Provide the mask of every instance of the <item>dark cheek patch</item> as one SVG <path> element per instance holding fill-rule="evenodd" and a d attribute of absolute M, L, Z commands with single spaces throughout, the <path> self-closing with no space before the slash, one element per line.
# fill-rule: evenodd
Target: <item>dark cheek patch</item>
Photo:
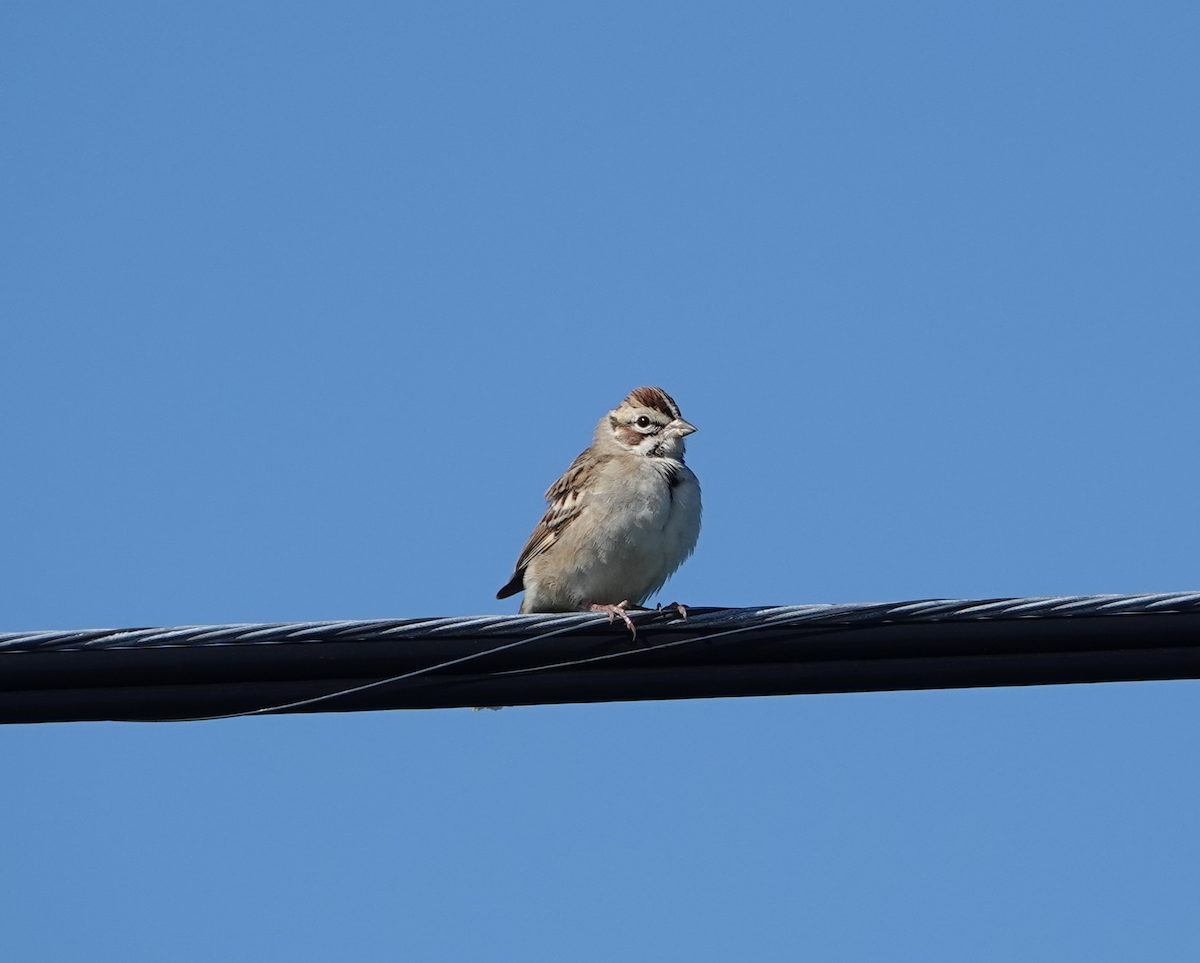
<path fill-rule="evenodd" d="M 624 444 L 630 447 L 635 447 L 641 442 L 644 437 L 642 433 L 627 425 L 622 425 L 617 428 L 616 434 L 619 440 Z"/>

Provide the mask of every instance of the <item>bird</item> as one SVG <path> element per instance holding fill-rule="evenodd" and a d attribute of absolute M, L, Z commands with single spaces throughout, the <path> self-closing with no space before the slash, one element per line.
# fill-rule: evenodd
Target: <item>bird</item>
<path fill-rule="evenodd" d="M 599 420 L 592 443 L 545 493 L 548 508 L 519 555 L 512 577 L 495 596 L 501 600 L 524 590 L 521 614 L 588 611 L 608 614 L 610 623 L 619 616 L 636 638 L 636 630 L 628 613 L 629 607 L 640 608 L 693 552 L 700 533 L 702 508 L 699 481 L 684 462 L 685 438 L 697 429 L 682 417 L 677 404 L 662 388 L 641 386 L 632 391 L 622 403 Z M 676 604 L 680 615 L 686 617 L 686 609 Z"/>

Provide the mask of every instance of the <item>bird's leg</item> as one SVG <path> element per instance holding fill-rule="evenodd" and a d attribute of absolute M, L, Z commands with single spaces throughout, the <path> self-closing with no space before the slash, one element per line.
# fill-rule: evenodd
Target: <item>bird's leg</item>
<path fill-rule="evenodd" d="M 665 615 L 674 610 L 680 619 L 686 620 L 688 616 L 687 609 L 682 603 L 674 602 L 664 607 L 660 604 L 656 607 L 660 615 Z"/>
<path fill-rule="evenodd" d="M 609 623 L 612 624 L 618 616 L 622 619 L 630 631 L 634 640 L 636 640 L 636 628 L 629 616 L 627 608 L 630 604 L 627 599 L 616 604 L 600 604 L 594 603 L 589 606 L 589 611 L 607 614 Z"/>

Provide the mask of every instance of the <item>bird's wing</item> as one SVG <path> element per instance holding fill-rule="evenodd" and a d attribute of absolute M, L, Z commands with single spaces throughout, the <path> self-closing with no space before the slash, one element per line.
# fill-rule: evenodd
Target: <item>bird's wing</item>
<path fill-rule="evenodd" d="M 532 560 L 546 551 L 555 543 L 566 526 L 581 513 L 585 505 L 588 482 L 600 463 L 586 451 L 578 456 L 564 475 L 558 479 L 545 494 L 549 507 L 529 538 L 516 563 L 512 579 L 496 594 L 499 600 L 523 590 L 525 569 Z"/>

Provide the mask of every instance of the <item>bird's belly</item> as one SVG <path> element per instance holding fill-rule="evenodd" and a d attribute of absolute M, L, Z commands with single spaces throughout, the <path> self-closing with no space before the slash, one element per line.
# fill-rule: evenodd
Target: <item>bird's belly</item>
<path fill-rule="evenodd" d="M 698 492 L 672 490 L 659 475 L 651 475 L 642 481 L 589 506 L 589 520 L 555 547 L 555 554 L 560 554 L 552 584 L 542 583 L 541 592 L 552 594 L 575 609 L 593 603 L 642 602 L 665 583 L 667 578 L 693 550 L 699 528 Z M 560 564 L 570 558 L 570 565 Z"/>

